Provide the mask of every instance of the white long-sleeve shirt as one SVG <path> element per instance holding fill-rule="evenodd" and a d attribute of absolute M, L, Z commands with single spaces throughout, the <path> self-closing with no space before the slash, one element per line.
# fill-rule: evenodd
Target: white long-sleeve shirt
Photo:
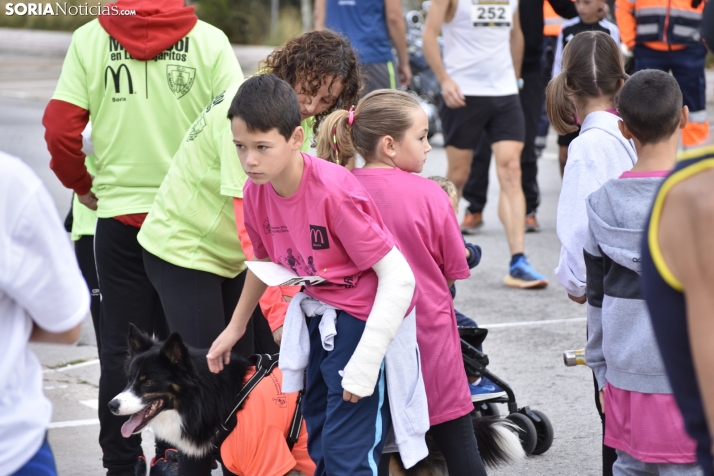
<path fill-rule="evenodd" d="M 637 160 L 634 144 L 621 135 L 618 125 L 619 118 L 610 112 L 598 111 L 587 115 L 582 124 L 580 135 L 570 144 L 557 211 L 557 221 L 556 230 L 562 246 L 558 266 L 555 270 L 556 278 L 569 294 L 579 297 L 585 295 L 586 274 L 583 251 L 588 231 L 588 221 L 586 207 L 586 198 L 610 179 L 617 178 L 624 172 L 631 169 Z"/>

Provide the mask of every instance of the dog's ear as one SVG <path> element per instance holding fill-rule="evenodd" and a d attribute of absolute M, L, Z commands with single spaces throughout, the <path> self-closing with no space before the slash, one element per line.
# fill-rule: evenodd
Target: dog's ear
<path fill-rule="evenodd" d="M 129 323 L 129 332 L 128 336 L 129 354 L 132 356 L 138 353 L 143 352 L 151 348 L 154 342 L 146 333 L 142 331 L 132 323 Z"/>
<path fill-rule="evenodd" d="M 173 332 L 163 344 L 161 353 L 174 365 L 176 365 L 186 370 L 188 370 L 192 368 L 188 349 L 182 340 L 182 339 L 178 333 Z"/>

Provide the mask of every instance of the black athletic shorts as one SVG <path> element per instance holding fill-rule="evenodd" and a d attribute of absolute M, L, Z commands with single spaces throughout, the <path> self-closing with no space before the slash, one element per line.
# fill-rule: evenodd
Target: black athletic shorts
<path fill-rule="evenodd" d="M 442 99 L 439 105 L 439 109 L 445 146 L 452 146 L 459 149 L 472 150 L 478 148 L 484 132 L 491 144 L 506 140 L 524 142 L 525 138 L 525 122 L 520 100 L 518 95 L 492 97 L 466 96 L 466 107 L 452 109 L 446 106 Z"/>
<path fill-rule="evenodd" d="M 572 141 L 576 138 L 577 138 L 580 132 L 580 128 L 579 126 L 578 130 L 564 135 L 558 135 L 558 137 L 557 142 L 559 146 L 569 146 Z"/>

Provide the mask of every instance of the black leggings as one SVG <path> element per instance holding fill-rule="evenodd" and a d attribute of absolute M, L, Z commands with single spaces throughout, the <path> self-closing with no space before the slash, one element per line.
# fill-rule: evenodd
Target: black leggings
<path fill-rule="evenodd" d="M 100 291 L 96 268 L 94 253 L 94 235 L 88 235 L 86 236 L 81 236 L 78 240 L 74 242 L 75 252 L 79 267 L 91 294 L 90 311 L 93 323 L 98 351 L 101 352 L 101 343 L 99 335 L 100 299 Z"/>
<path fill-rule="evenodd" d="M 477 446 L 471 415 L 468 414 L 454 420 L 432 426 L 429 430 L 429 434 L 440 450 L 447 464 L 449 476 L 486 476 L 487 474 Z M 389 476 L 389 462 L 392 455 L 387 453 L 382 456 L 379 466 L 378 476 Z"/>
<path fill-rule="evenodd" d="M 486 476 L 486 471 L 478 450 L 471 415 L 468 414 L 454 420 L 435 425 L 430 428 L 430 433 L 443 455 L 447 463 L 448 471 L 450 476 Z"/>
<path fill-rule="evenodd" d="M 170 331 L 179 333 L 188 346 L 208 349 L 229 322 L 242 291 L 246 275 L 245 271 L 233 278 L 226 278 L 207 272 L 176 266 L 144 250 L 143 259 L 146 272 L 162 303 Z M 250 319 L 244 336 L 236 344 L 233 351 L 244 357 L 248 357 L 255 353 L 277 353 L 279 348 L 273 339 L 268 323 L 258 306 Z M 210 456 L 199 459 L 190 458 L 179 454 L 179 476 L 209 476 L 214 459 Z M 232 475 L 229 471 L 223 468 L 224 475 Z"/>
<path fill-rule="evenodd" d="M 136 238 L 140 229 L 122 223 L 112 218 L 98 218 L 94 243 L 98 278 L 101 289 L 101 306 L 98 330 L 101 372 L 99 384 L 99 403 L 98 412 L 100 423 L 99 441 L 103 451 L 103 463 L 108 476 L 125 476 L 134 475 L 134 467 L 142 453 L 140 434 L 127 438 L 121 436 L 121 426 L 129 418 L 116 416 L 109 411 L 107 403 L 123 390 L 127 383 L 125 368 L 127 352 L 127 338 L 130 321 L 143 331 L 155 335 L 160 339 L 166 338 L 166 321 L 157 295 L 146 275 L 140 246 Z M 157 441 L 156 455 L 163 458 L 165 446 Z"/>
<path fill-rule="evenodd" d="M 602 413 L 599 396 L 598 384 L 593 373 L 593 377 L 595 389 L 595 402 L 597 410 L 601 419 L 603 440 L 602 447 L 602 472 L 603 476 L 613 476 L 613 466 L 617 458 L 616 450 L 604 444 L 605 428 L 605 423 L 606 415 Z"/>

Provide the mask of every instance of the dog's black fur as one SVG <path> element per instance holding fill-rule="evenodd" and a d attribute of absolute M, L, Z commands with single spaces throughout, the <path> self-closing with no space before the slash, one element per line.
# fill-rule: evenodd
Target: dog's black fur
<path fill-rule="evenodd" d="M 153 428 L 157 434 L 188 454 L 201 457 L 210 451 L 212 441 L 221 424 L 233 409 L 235 397 L 242 388 L 250 363 L 234 354 L 222 372 L 215 374 L 209 370 L 205 350 L 189 349 L 177 333 L 172 333 L 164 343 L 158 342 L 131 324 L 128 338 L 129 352 L 126 368 L 129 383 L 123 393 L 130 392 L 138 397 L 147 407 L 158 401 L 163 402 L 151 419 L 142 422 L 133 432 L 139 431 L 167 411 L 174 410 L 180 419 L 180 433 L 182 441 L 176 441 L 176 435 L 166 435 L 154 423 Z M 109 403 L 113 412 L 120 415 L 121 409 L 116 407 L 116 399 Z"/>

